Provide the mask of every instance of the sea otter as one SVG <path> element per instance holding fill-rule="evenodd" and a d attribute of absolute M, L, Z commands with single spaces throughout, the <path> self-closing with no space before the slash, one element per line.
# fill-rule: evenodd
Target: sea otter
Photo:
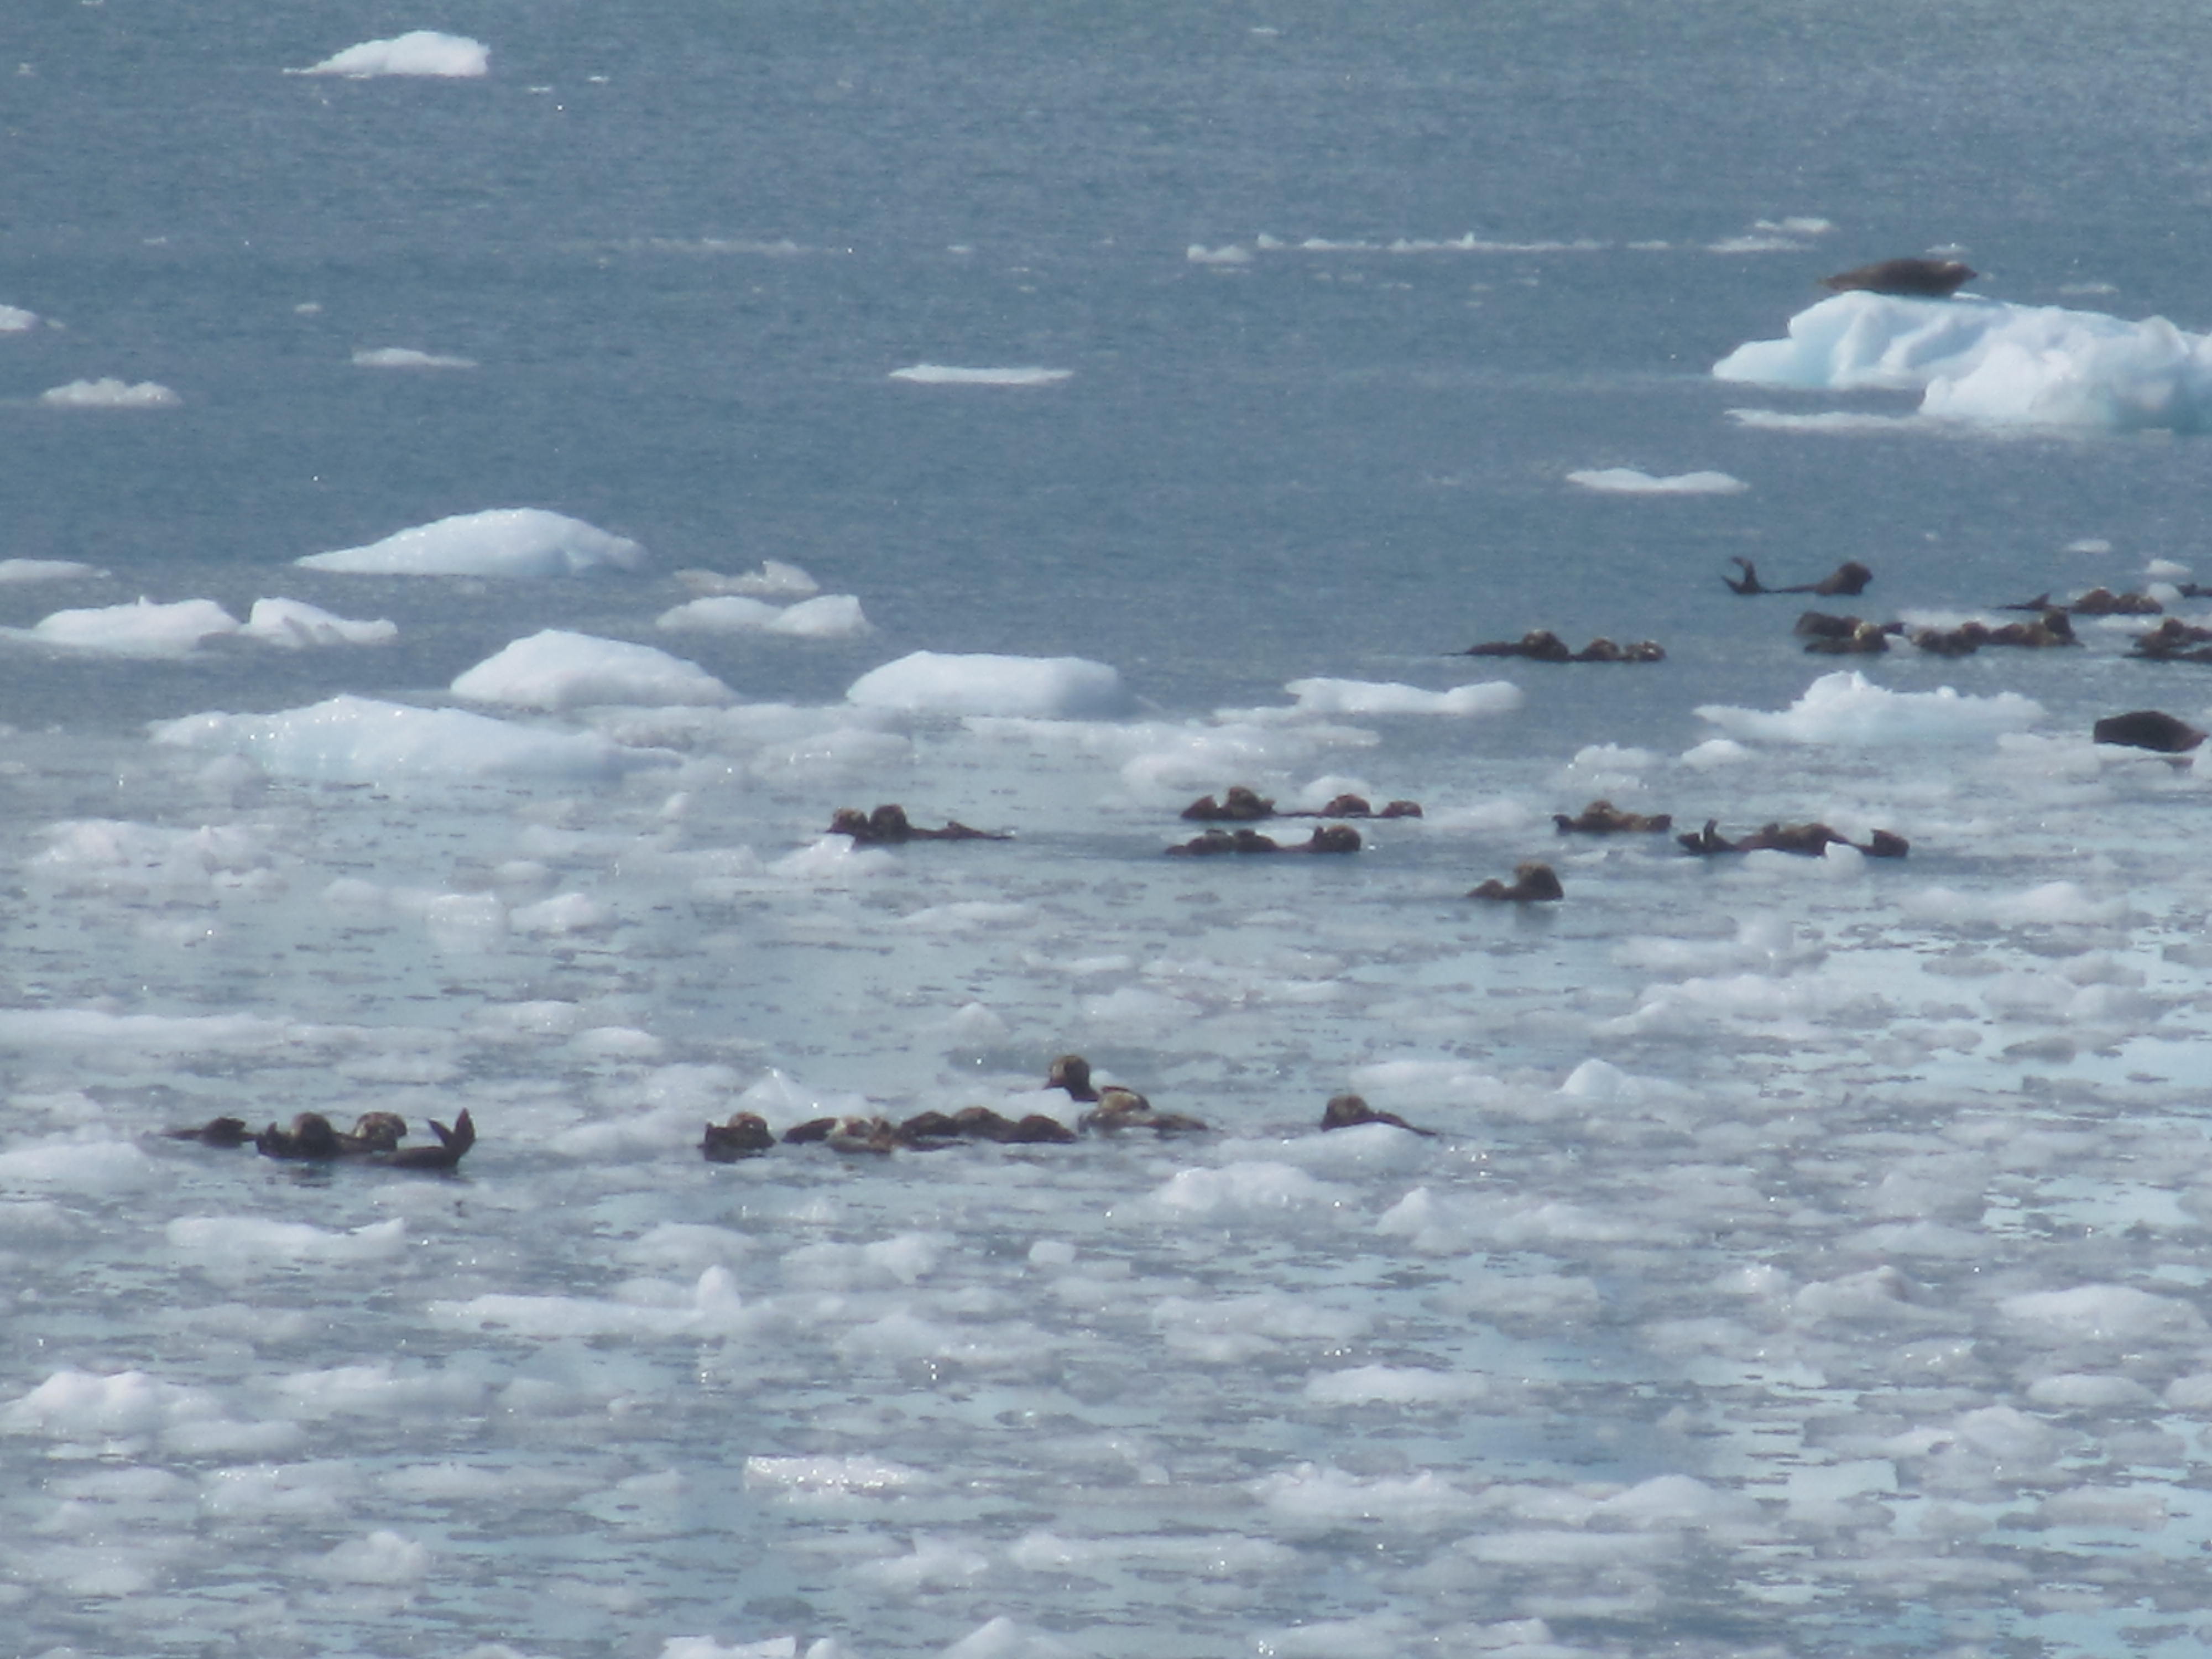
<path fill-rule="evenodd" d="M 2099 744 L 2128 746 L 2166 754 L 2185 754 L 2203 743 L 2207 733 L 2169 714 L 2156 710 L 2139 710 L 2098 720 L 2093 729 L 2093 740 Z"/>
<path fill-rule="evenodd" d="M 1509 885 L 1495 878 L 1486 879 L 1466 896 L 1471 898 L 1513 902 L 1537 902 L 1563 900 L 1564 890 L 1554 870 L 1548 864 L 1540 861 L 1526 861 L 1516 866 L 1514 882 Z"/>
<path fill-rule="evenodd" d="M 739 1111 L 732 1115 L 725 1124 L 707 1123 L 700 1149 L 706 1161 L 729 1163 L 764 1153 L 775 1145 L 775 1137 L 763 1118 L 755 1113 Z"/>
<path fill-rule="evenodd" d="M 1607 799 L 1593 800 L 1579 815 L 1553 814 L 1554 823 L 1560 833 L 1602 834 L 1662 832 L 1671 828 L 1672 817 L 1668 815 L 1639 815 L 1620 811 Z"/>
<path fill-rule="evenodd" d="M 1060 1056 L 1052 1063 L 1045 1086 L 1062 1088 L 1073 1101 L 1094 1106 L 1079 1118 L 1079 1128 L 1085 1133 L 1111 1133 L 1147 1128 L 1160 1135 L 1207 1132 L 1208 1124 L 1182 1114 L 1158 1112 L 1142 1094 L 1115 1085 L 1094 1087 L 1088 1062 L 1082 1055 L 1071 1054 Z"/>
<path fill-rule="evenodd" d="M 1415 1127 L 1396 1114 L 1373 1109 L 1358 1094 L 1346 1094 L 1334 1097 L 1327 1103 L 1320 1127 L 1323 1132 L 1372 1123 L 1386 1124 L 1427 1138 L 1437 1138 L 1437 1132 Z"/>
<path fill-rule="evenodd" d="M 855 808 L 839 808 L 834 813 L 829 833 L 846 835 L 857 845 L 878 846 L 902 845 L 913 840 L 1012 840 L 1012 835 L 979 830 L 954 820 L 938 830 L 923 829 L 911 823 L 902 805 L 884 803 L 865 815 Z"/>

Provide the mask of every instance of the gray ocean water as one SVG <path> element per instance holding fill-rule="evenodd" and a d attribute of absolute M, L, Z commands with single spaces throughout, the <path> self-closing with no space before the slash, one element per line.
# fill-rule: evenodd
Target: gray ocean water
<path fill-rule="evenodd" d="M 285 651 L 234 638 L 166 658 L 0 640 L 0 1650 L 28 1655 L 1235 1656 L 2194 1653 L 2207 1638 L 2204 1027 L 2203 788 L 2185 766 L 2092 748 L 2091 720 L 2146 706 L 2212 725 L 2202 666 L 2130 659 L 2130 625 L 2083 623 L 2081 650 L 1865 659 L 1875 726 L 1746 735 L 1831 669 L 1789 633 L 1798 601 L 1731 597 L 1731 559 L 1798 582 L 1863 561 L 1872 616 L 1948 615 L 2204 564 L 2205 439 L 2167 431 L 1742 421 L 1731 410 L 1904 416 L 1910 393 L 1747 388 L 1710 370 L 1815 302 L 1824 274 L 1896 253 L 1956 252 L 1988 299 L 2212 327 L 2202 9 L 2172 4 L 816 5 L 690 0 L 284 6 L 97 0 L 0 21 L 0 301 L 40 320 L 0 337 L 0 558 L 75 561 L 99 574 L 0 583 L 0 629 L 70 609 L 285 597 L 398 629 L 389 645 Z M 295 711 L 341 694 L 443 708 L 461 672 L 544 628 L 659 646 L 723 681 L 735 710 L 558 708 L 531 720 L 671 753 L 623 779 L 368 771 L 331 782 L 152 739 L 149 722 Z M 701 1162 L 702 1120 L 1017 1104 L 1073 1048 L 1217 1133 L 1194 1141 Z M 455 515 L 520 506 L 564 514 L 642 544 L 644 568 L 529 580 L 339 574 L 292 562 Z M 883 715 L 845 702 L 860 675 L 915 651 L 1085 659 L 1117 669 L 1133 711 L 1120 720 Z M 1166 860 L 1181 800 L 1238 783 L 1318 801 L 1340 784 L 1425 804 L 1350 860 Z M 386 1109 L 447 1121 L 466 1106 L 483 1139 L 452 1178 L 298 1166 L 156 1138 L 168 1124 Z M 1909 836 L 1909 860 L 1687 860 L 1665 837 L 1569 842 L 1549 822 L 1598 795 L 1735 831 L 1811 817 Z M 663 630 L 688 568 L 742 573 L 776 559 L 861 602 L 871 631 L 820 640 Z M 835 807 L 890 800 L 1018 836 L 851 860 L 817 842 Z M 1506 679 L 1521 703 L 1497 715 L 1291 711 L 1285 686 L 1316 678 L 1432 690 Z M 424 27 L 485 44 L 481 77 L 298 75 L 345 47 Z M 1561 666 L 1451 654 L 1532 629 L 1662 643 L 1662 664 Z M 1462 896 L 1530 856 L 1558 862 L 1569 900 L 1533 915 Z M 1441 1134 L 1312 1133 L 1323 1099 L 1350 1087 Z M 41 393 L 104 376 L 169 387 L 173 407 L 58 408 Z M 1604 492 L 1571 472 L 1726 473 L 1732 493 Z M 1047 386 L 914 384 L 913 364 L 1066 370 Z M 469 366 L 380 369 L 355 354 L 398 348 Z M 2034 712 L 1978 726 L 1939 689 Z"/>

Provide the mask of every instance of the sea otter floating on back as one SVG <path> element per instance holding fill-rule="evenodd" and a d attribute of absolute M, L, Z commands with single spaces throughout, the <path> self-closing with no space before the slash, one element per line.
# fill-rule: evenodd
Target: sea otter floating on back
<path fill-rule="evenodd" d="M 1947 298 L 1979 274 L 1959 260 L 1938 260 L 1922 258 L 1899 258 L 1884 260 L 1825 277 L 1820 285 L 1838 293 L 1855 290 L 1906 297 Z"/>

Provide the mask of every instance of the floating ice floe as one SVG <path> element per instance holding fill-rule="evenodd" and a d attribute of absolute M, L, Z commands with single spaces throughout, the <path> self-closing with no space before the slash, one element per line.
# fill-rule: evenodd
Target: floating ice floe
<path fill-rule="evenodd" d="M 389 1261 L 405 1254 L 404 1220 L 397 1217 L 339 1232 L 303 1223 L 233 1215 L 179 1217 L 167 1223 L 164 1234 L 171 1248 L 203 1267 L 226 1274 L 268 1273 L 302 1266 Z"/>
<path fill-rule="evenodd" d="M 922 362 L 891 371 L 888 378 L 915 384 L 1011 386 L 1038 386 L 1059 383 L 1071 378 L 1073 370 L 1032 367 L 957 367 Z"/>
<path fill-rule="evenodd" d="M 1982 423 L 2200 431 L 2212 422 L 2212 337 L 2186 333 L 2160 317 L 2132 322 L 2102 313 L 1977 300 L 1930 300 L 1850 291 L 1821 301 L 1791 319 L 1787 339 L 1752 342 L 1728 355 L 1711 371 L 1721 380 L 1832 390 L 1885 389 L 1922 392 L 1921 412 L 1929 416 Z"/>
<path fill-rule="evenodd" d="M 1820 676 L 1787 711 L 1765 712 L 1720 705 L 1699 705 L 1697 714 L 1735 738 L 1785 743 L 1871 746 L 1899 742 L 1973 742 L 2027 729 L 2043 719 L 2045 711 L 2036 702 L 2011 691 L 1984 697 L 1962 695 L 1950 686 L 1923 693 L 1895 692 L 1872 684 L 1855 670 Z"/>
<path fill-rule="evenodd" d="M 1251 250 L 1233 243 L 1216 248 L 1208 248 L 1200 244 L 1190 244 L 1186 250 L 1186 258 L 1191 264 L 1222 267 L 1233 267 L 1250 264 L 1254 257 Z"/>
<path fill-rule="evenodd" d="M 418 76 L 447 78 L 476 78 L 488 74 L 489 48 L 472 39 L 428 30 L 415 30 L 391 38 L 366 41 L 343 50 L 297 74 L 364 78 L 381 76 Z"/>
<path fill-rule="evenodd" d="M 458 709 L 426 709 L 343 694 L 313 706 L 263 715 L 206 713 L 155 724 L 151 736 L 158 743 L 196 750 L 240 754 L 273 774 L 324 781 L 374 783 L 398 779 L 527 775 L 608 779 L 642 768 L 676 763 L 677 757 L 665 750 L 629 749 L 593 734 L 542 730 Z"/>
<path fill-rule="evenodd" d="M 381 645 L 398 638 L 397 624 L 388 620 L 360 621 L 343 618 L 303 602 L 283 599 L 264 599 L 255 601 L 247 623 L 237 631 L 242 635 L 289 649 L 351 645 Z"/>
<path fill-rule="evenodd" d="M 104 577 L 107 573 L 94 567 L 72 561 L 27 558 L 0 558 L 0 584 L 16 584 L 47 580 Z"/>
<path fill-rule="evenodd" d="M 393 347 L 357 349 L 352 355 L 351 362 L 356 367 L 407 369 L 473 369 L 479 366 L 476 360 L 459 356 L 433 353 L 416 349 Z"/>
<path fill-rule="evenodd" d="M 27 309 L 0 304 L 0 333 L 21 332 L 34 329 L 41 320 L 38 314 Z"/>
<path fill-rule="evenodd" d="M 97 380 L 73 381 L 40 392 L 38 402 L 46 406 L 82 409 L 146 410 L 177 407 L 184 401 L 175 391 L 156 382 L 128 383 L 116 377 L 104 377 Z"/>
<path fill-rule="evenodd" d="M 1565 475 L 1570 483 L 1601 493 L 1668 495 L 1709 495 L 1743 493 L 1750 486 L 1729 474 L 1716 471 L 1703 471 L 1669 476 L 1654 476 L 1630 467 L 1576 471 Z"/>
<path fill-rule="evenodd" d="M 89 609 L 66 610 L 51 614 L 27 630 L 0 629 L 0 635 L 85 653 L 136 657 L 182 657 L 189 654 L 204 640 L 238 633 L 241 624 L 214 601 L 203 599 L 157 604 L 142 598 L 134 604 Z"/>
<path fill-rule="evenodd" d="M 303 568 L 348 574 L 454 575 L 524 578 L 568 574 L 603 567 L 636 570 L 644 562 L 644 550 L 635 542 L 610 533 L 576 519 L 540 508 L 502 508 L 456 515 L 404 530 L 374 544 L 303 556 L 295 562 Z"/>
<path fill-rule="evenodd" d="M 872 631 L 855 595 L 823 595 L 779 608 L 757 599 L 733 593 L 703 597 L 668 611 L 656 618 L 656 626 L 667 630 L 724 633 L 764 633 L 792 637 L 818 638 L 856 638 Z"/>
<path fill-rule="evenodd" d="M 1327 715 L 1350 714 L 1367 715 L 1406 714 L 1475 716 L 1507 713 L 1518 709 L 1526 699 L 1519 688 L 1508 681 L 1469 683 L 1437 692 L 1397 683 L 1377 683 L 1333 678 L 1306 678 L 1287 683 L 1285 689 L 1297 700 L 1298 713 Z"/>
<path fill-rule="evenodd" d="M 131 1435 L 155 1431 L 179 1420 L 214 1414 L 214 1401 L 209 1392 L 172 1385 L 137 1370 L 104 1375 L 65 1369 L 53 1373 L 30 1392 L 0 1408 L 0 1433 L 40 1435 L 56 1437 L 95 1435 Z"/>
<path fill-rule="evenodd" d="M 811 598 L 820 592 L 820 584 L 807 572 L 796 565 L 771 558 L 763 560 L 760 570 L 733 576 L 709 569 L 688 569 L 676 572 L 676 579 L 698 597 L 734 595 L 795 600 Z"/>
<path fill-rule="evenodd" d="M 651 647 L 548 629 L 515 642 L 459 676 L 451 684 L 453 694 L 470 701 L 551 711 L 604 705 L 669 706 L 723 706 L 737 701 L 728 686 L 693 663 Z"/>
<path fill-rule="evenodd" d="M 848 689 L 848 700 L 855 705 L 914 712 L 1060 719 L 1106 719 L 1126 714 L 1134 706 L 1115 668 L 1079 658 L 1040 658 L 988 654 L 951 654 L 919 651 L 864 674 Z"/>

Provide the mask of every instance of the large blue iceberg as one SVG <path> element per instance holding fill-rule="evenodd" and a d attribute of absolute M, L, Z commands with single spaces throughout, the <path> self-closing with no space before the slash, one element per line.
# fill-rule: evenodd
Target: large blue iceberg
<path fill-rule="evenodd" d="M 1723 380 L 1803 388 L 1919 390 L 1921 414 L 1942 419 L 2002 424 L 2197 432 L 2212 426 L 2212 337 L 2186 333 L 2160 317 L 2134 322 L 2101 313 L 1973 299 L 1923 300 L 1850 291 L 1821 301 L 1791 319 L 1788 338 L 1742 344 L 1714 367 L 1712 374 Z"/>

